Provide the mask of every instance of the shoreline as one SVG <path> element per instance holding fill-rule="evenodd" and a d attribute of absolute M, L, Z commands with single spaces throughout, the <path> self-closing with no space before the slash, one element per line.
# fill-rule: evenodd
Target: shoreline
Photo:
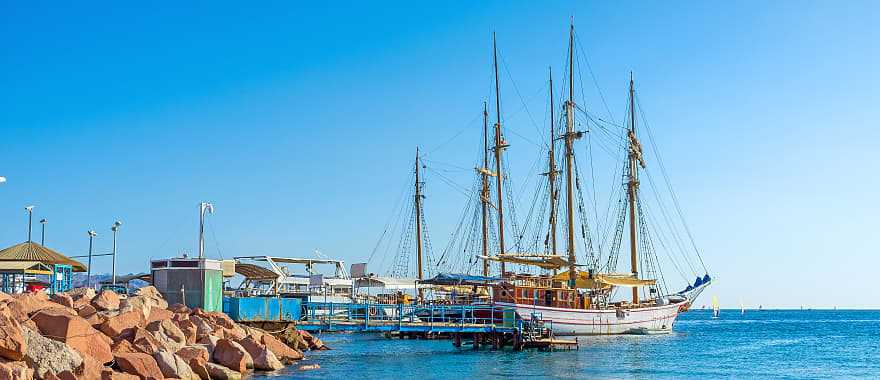
<path fill-rule="evenodd" d="M 13 294 L 0 293 L 0 378 L 21 379 L 151 379 L 175 378 L 185 380 L 238 379 L 279 370 L 291 371 L 317 369 L 319 364 L 299 365 L 306 351 L 327 349 L 321 340 L 292 326 L 274 333 L 234 322 L 229 316 L 221 312 L 207 312 L 198 308 L 192 309 L 180 304 L 169 305 L 154 287 L 149 286 L 136 290 L 132 296 L 122 297 L 110 290 L 95 291 L 89 288 L 78 288 L 51 296 L 44 292 Z"/>

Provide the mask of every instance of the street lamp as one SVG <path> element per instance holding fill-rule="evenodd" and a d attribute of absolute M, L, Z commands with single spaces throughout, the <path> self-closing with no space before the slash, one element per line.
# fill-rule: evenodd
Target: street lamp
<path fill-rule="evenodd" d="M 44 246 L 45 246 L 45 231 L 46 225 L 48 222 L 48 220 L 44 218 L 45 219 L 41 219 L 39 223 L 42 225 L 41 241 L 41 245 Z"/>
<path fill-rule="evenodd" d="M 200 218 L 199 243 L 199 259 L 204 259 L 204 228 L 205 214 L 208 213 L 213 214 L 213 205 L 214 204 L 210 203 L 203 202 L 199 204 Z"/>
<path fill-rule="evenodd" d="M 87 279 L 87 287 L 91 287 L 91 276 L 92 262 L 91 262 L 93 250 L 93 238 L 97 236 L 96 232 L 92 230 L 88 230 L 89 240 L 89 251 L 88 256 Z"/>
<path fill-rule="evenodd" d="M 113 223 L 111 227 L 113 234 L 113 239 L 112 262 L 112 284 L 116 286 L 116 265 L 117 243 L 117 233 L 122 222 L 118 220 Z"/>
<path fill-rule="evenodd" d="M 26 207 L 25 208 L 25 209 L 28 213 L 29 217 L 28 226 L 28 240 L 29 244 L 32 240 L 31 238 L 32 228 L 32 212 L 35 206 L 31 205 Z"/>

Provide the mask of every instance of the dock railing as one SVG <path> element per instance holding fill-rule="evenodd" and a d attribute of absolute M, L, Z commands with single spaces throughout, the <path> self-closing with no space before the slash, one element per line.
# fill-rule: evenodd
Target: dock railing
<path fill-rule="evenodd" d="M 393 331 L 454 331 L 477 330 L 483 331 L 510 330 L 517 328 L 514 308 L 491 305 L 417 304 L 347 303 L 309 302 L 304 307 L 304 314 L 299 326 L 324 330 Z"/>

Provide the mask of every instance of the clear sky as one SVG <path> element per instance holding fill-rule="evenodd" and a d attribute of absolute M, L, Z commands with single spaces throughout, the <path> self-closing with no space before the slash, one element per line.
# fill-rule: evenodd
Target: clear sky
<path fill-rule="evenodd" d="M 879 96 L 878 6 L 872 2 L 555 2 L 441 2 L 433 6 L 408 2 L 373 4 L 332 2 L 333 8 L 289 2 L 263 2 L 246 10 L 237 2 L 208 2 L 186 5 L 4 1 L 0 7 L 0 143 L 0 174 L 9 180 L 0 186 L 0 244 L 7 246 L 26 240 L 26 204 L 36 204 L 35 219 L 48 218 L 47 245 L 72 256 L 88 250 L 87 229 L 98 230 L 97 251 L 110 251 L 110 224 L 117 218 L 124 221 L 120 237 L 120 272 L 146 271 L 148 260 L 196 250 L 199 201 L 213 201 L 217 212 L 209 218 L 208 251 L 212 257 L 257 254 L 308 256 L 317 248 L 327 255 L 358 263 L 369 256 L 408 177 L 417 145 L 436 161 L 472 168 L 479 134 L 479 109 L 491 93 L 491 32 L 496 30 L 505 68 L 502 88 L 512 176 L 524 176 L 539 153 L 539 126 L 546 125 L 546 70 L 563 73 L 570 15 L 615 119 L 623 119 L 629 70 L 635 71 L 641 101 L 707 266 L 717 282 L 708 292 L 726 306 L 761 305 L 768 307 L 880 307 L 871 268 L 880 266 L 876 240 Z M 465 197 L 428 174 L 426 204 L 435 250 L 443 246 L 457 219 Z M 605 115 L 591 80 L 584 81 L 586 108 Z M 470 172 L 448 174 L 464 187 L 470 183 Z M 108 258 L 95 259 L 96 272 L 110 272 Z"/>

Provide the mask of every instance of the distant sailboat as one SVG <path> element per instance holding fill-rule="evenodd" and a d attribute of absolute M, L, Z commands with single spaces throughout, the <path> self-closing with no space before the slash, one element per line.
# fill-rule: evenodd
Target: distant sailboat
<path fill-rule="evenodd" d="M 741 299 L 740 303 L 741 309 L 741 315 L 744 315 L 745 313 L 745 308 L 743 303 Z"/>
<path fill-rule="evenodd" d="M 713 296 L 712 301 L 712 307 L 713 313 L 712 318 L 715 319 L 719 318 L 720 310 L 719 304 L 716 296 Z"/>

